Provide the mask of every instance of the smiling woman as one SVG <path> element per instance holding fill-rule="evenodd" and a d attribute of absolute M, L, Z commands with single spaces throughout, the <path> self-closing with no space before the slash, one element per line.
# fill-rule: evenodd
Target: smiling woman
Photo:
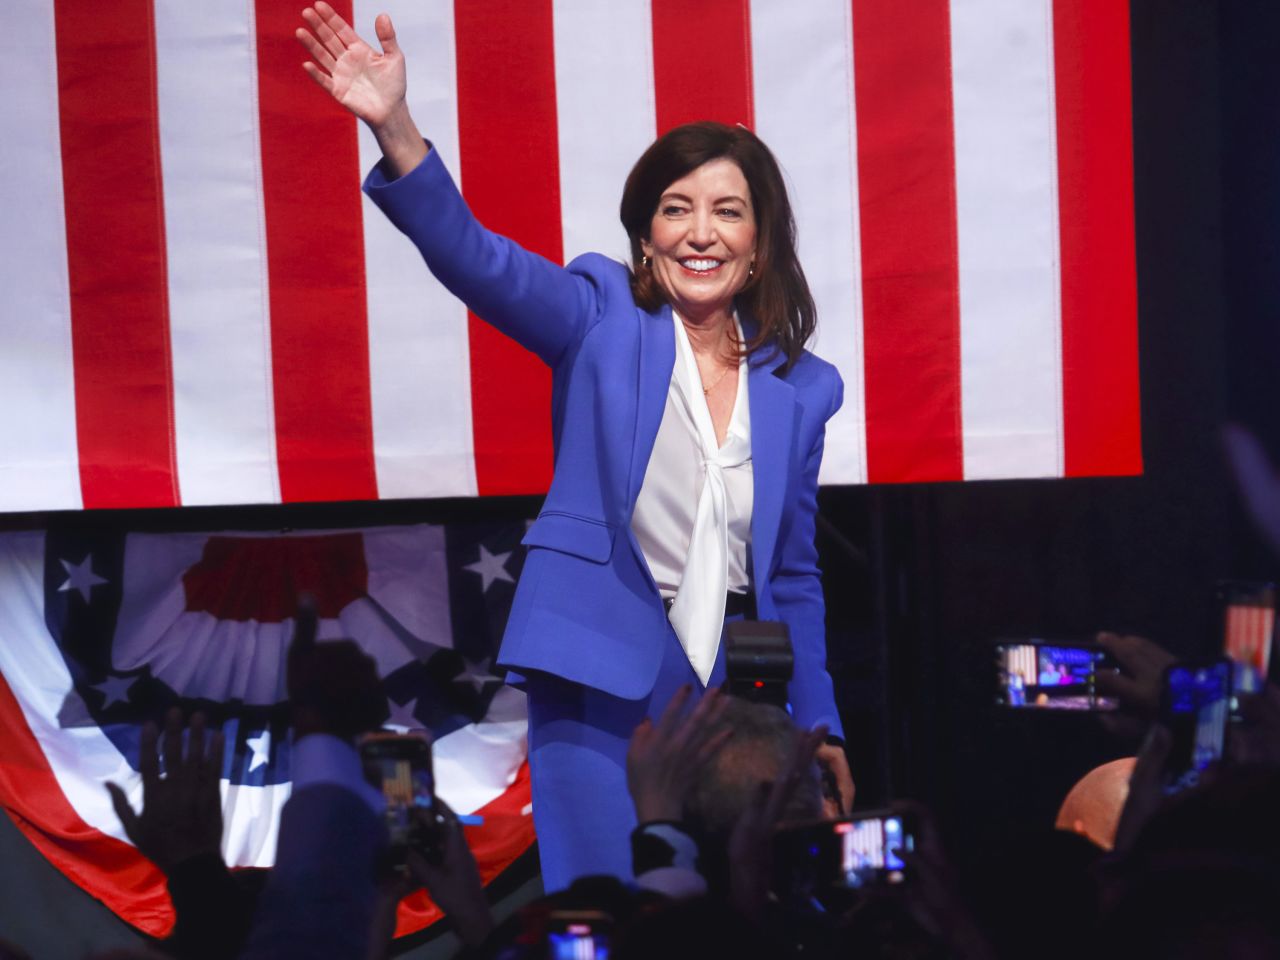
<path fill-rule="evenodd" d="M 685 323 L 703 328 L 729 323 L 734 299 L 754 273 L 756 226 L 748 185 L 741 169 L 732 160 L 721 158 L 706 162 L 669 186 L 660 198 L 646 237 L 640 240 L 644 266 L 651 268 L 663 293 Z"/>
<path fill-rule="evenodd" d="M 670 302 L 687 324 L 699 324 L 697 306 L 682 304 L 678 279 L 697 279 L 704 264 L 684 263 L 680 272 L 661 265 L 661 257 L 717 259 L 720 253 L 711 247 L 717 240 L 735 268 L 715 289 L 749 314 L 757 326 L 755 336 L 744 345 L 747 354 L 765 346 L 781 350 L 789 365 L 797 360 L 816 329 L 816 310 L 796 253 L 795 223 L 780 169 L 768 148 L 750 130 L 713 123 L 693 123 L 672 129 L 648 148 L 627 177 L 619 215 L 630 239 L 634 273 L 633 294 L 639 307 L 655 311 Z M 743 251 L 750 249 L 743 271 Z"/>
<path fill-rule="evenodd" d="M 789 627 L 796 662 L 788 699 L 797 724 L 833 734 L 817 756 L 832 771 L 846 811 L 854 795 L 825 657 L 824 607 L 814 539 L 817 484 L 826 422 L 842 402 L 842 384 L 835 369 L 803 349 L 815 326 L 815 308 L 795 253 L 794 225 L 781 173 L 769 149 L 747 129 L 703 122 L 674 128 L 645 151 L 626 181 L 620 212 L 631 242 L 632 268 L 592 253 L 560 268 L 479 225 L 407 110 L 404 61 L 389 16 L 376 18 L 379 54 L 325 3 L 316 2 L 296 35 L 312 59 L 303 68 L 322 88 L 370 126 L 385 156 L 365 182 L 366 193 L 418 247 L 430 270 L 476 314 L 538 355 L 552 370 L 556 470 L 542 511 L 525 538 L 529 550 L 498 660 L 528 695 L 533 807 L 546 890 L 555 891 L 586 874 L 631 875 L 629 833 L 637 820 L 627 796 L 626 755 L 631 732 L 688 687 L 691 702 L 724 680 L 723 624 L 746 617 L 780 621 Z"/>

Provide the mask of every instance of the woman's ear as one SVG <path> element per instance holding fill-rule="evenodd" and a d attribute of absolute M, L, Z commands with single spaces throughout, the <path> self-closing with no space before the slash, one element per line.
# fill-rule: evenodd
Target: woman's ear
<path fill-rule="evenodd" d="M 643 256 L 651 258 L 653 254 L 653 248 L 652 244 L 648 238 L 642 237 L 640 240 L 640 246 Z"/>

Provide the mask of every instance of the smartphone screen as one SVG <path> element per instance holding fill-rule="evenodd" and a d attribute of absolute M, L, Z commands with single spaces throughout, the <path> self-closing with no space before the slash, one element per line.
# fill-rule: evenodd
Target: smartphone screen
<path fill-rule="evenodd" d="M 409 844 L 413 821 L 411 811 L 415 808 L 430 810 L 434 807 L 434 785 L 429 742 L 418 737 L 389 734 L 374 734 L 362 742 L 360 749 L 362 763 L 366 779 L 381 791 L 387 803 L 386 818 L 392 846 L 403 846 Z"/>
<path fill-rule="evenodd" d="M 1231 675 L 1231 667 L 1226 658 L 1206 664 L 1176 664 L 1167 669 L 1165 679 L 1163 721 L 1172 734 L 1173 741 L 1165 771 L 1165 793 L 1174 793 L 1198 784 L 1202 771 L 1223 756 L 1227 724 Z"/>
<path fill-rule="evenodd" d="M 906 866 L 899 853 L 915 849 L 914 832 L 910 823 L 898 814 L 887 811 L 855 817 L 780 829 L 776 837 L 775 862 L 778 872 L 777 880 L 787 889 L 811 892 L 827 889 L 858 890 L 900 883 L 906 878 Z"/>
<path fill-rule="evenodd" d="M 892 884 L 900 883 L 905 877 L 905 864 L 898 855 L 901 850 L 914 850 L 914 837 L 905 831 L 902 817 L 893 815 L 833 823 L 835 834 L 840 840 L 840 872 L 839 885 L 854 889 L 885 883 Z"/>
<path fill-rule="evenodd" d="M 1004 706 L 1022 709 L 1070 710 L 1081 711 L 1114 710 L 1119 706 L 1116 699 L 1097 695 L 1095 683 L 1098 669 L 1109 665 L 1110 661 L 1104 651 L 1089 645 L 1054 644 L 1038 640 L 998 644 L 996 658 L 997 680 L 997 702 Z"/>
<path fill-rule="evenodd" d="M 1263 688 L 1268 672 L 1275 627 L 1275 585 L 1268 583 L 1250 583 L 1233 581 L 1219 584 L 1219 597 L 1223 611 L 1223 654 L 1233 662 L 1233 691 L 1241 693 L 1257 693 Z"/>
<path fill-rule="evenodd" d="M 608 932 L 612 924 L 610 918 L 606 914 L 588 911 L 562 912 L 554 911 L 549 918 L 547 937 L 549 960 L 606 960 L 610 955 L 610 938 Z"/>

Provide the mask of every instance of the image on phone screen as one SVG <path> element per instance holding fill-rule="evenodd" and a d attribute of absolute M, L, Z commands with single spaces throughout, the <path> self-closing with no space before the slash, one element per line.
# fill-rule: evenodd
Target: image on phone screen
<path fill-rule="evenodd" d="M 839 822 L 832 825 L 840 840 L 842 885 L 848 888 L 856 889 L 881 883 L 900 883 L 905 877 L 905 864 L 898 854 L 903 850 L 913 850 L 913 838 L 905 831 L 901 817 L 889 816 Z"/>
<path fill-rule="evenodd" d="M 1257 693 L 1263 688 L 1268 673 L 1275 628 L 1275 585 L 1268 583 L 1225 582 L 1219 585 L 1219 595 L 1223 611 L 1223 654 L 1231 660 L 1233 665 L 1233 691 L 1243 693 Z"/>
<path fill-rule="evenodd" d="M 587 926 L 580 931 L 568 930 L 548 934 L 549 956 L 554 960 L 607 960 L 609 951 L 607 939 L 594 935 Z"/>
<path fill-rule="evenodd" d="M 1097 695 L 1095 683 L 1097 671 L 1106 661 L 1106 654 L 1099 649 L 1082 645 L 1053 644 L 1036 641 L 1020 643 L 1002 643 L 997 646 L 998 699 L 1001 704 L 1015 708 L 1088 711 L 1117 709 L 1116 699 Z"/>
<path fill-rule="evenodd" d="M 434 784 L 429 743 L 417 737 L 379 734 L 370 737 L 361 744 L 360 751 L 365 779 L 380 790 L 386 802 L 385 818 L 393 847 L 408 845 L 414 822 L 413 808 L 431 810 L 434 805 Z"/>
<path fill-rule="evenodd" d="M 547 943 L 547 957 L 551 960 L 607 960 L 611 953 L 609 932 L 612 927 L 611 918 L 606 914 L 596 911 L 553 911 L 548 920 Z"/>

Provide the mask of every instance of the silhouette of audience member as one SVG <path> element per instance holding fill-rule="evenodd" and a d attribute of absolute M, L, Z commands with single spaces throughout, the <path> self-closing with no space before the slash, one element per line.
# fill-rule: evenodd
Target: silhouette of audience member
<path fill-rule="evenodd" d="M 274 868 L 260 899 L 244 958 L 363 957 L 368 956 L 378 898 L 378 870 L 387 841 L 382 794 L 365 781 L 354 738 L 379 727 L 388 714 L 375 664 L 351 639 L 316 643 L 316 614 L 313 606 L 305 602 L 300 608 L 287 661 L 287 689 L 291 706 L 294 740 L 291 795 L 282 812 Z"/>
<path fill-rule="evenodd" d="M 176 916 L 175 928 L 166 942 L 166 948 L 178 956 L 201 959 L 234 956 L 244 946 L 256 899 L 257 870 L 237 875 L 227 869 L 221 853 L 223 821 L 219 785 L 223 767 L 224 741 L 221 731 L 207 732 L 205 716 L 197 711 L 190 720 L 184 754 L 182 713 L 175 707 L 166 714 L 162 743 L 155 723 L 146 723 L 141 731 L 139 765 L 142 782 L 142 811 L 135 812 L 120 785 L 107 783 L 113 806 L 132 844 L 164 872 Z"/>

